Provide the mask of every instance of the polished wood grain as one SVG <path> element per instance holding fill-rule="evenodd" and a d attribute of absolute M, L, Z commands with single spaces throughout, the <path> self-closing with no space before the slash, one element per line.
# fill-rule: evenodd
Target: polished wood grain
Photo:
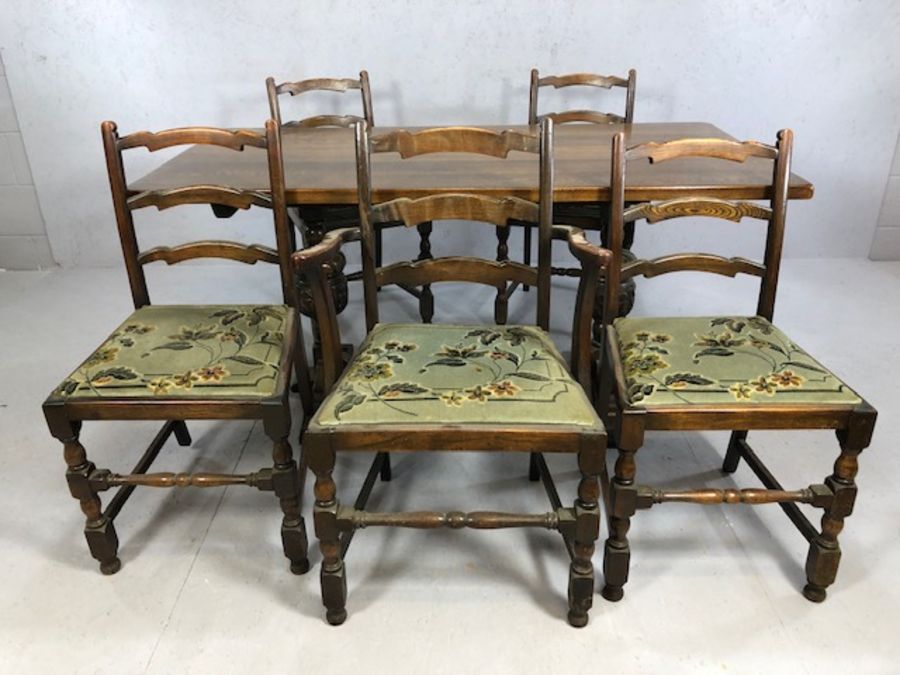
<path fill-rule="evenodd" d="M 377 157 L 372 199 L 377 202 L 402 197 L 415 198 L 439 192 L 470 192 L 497 197 L 513 196 L 534 201 L 538 199 L 537 160 L 532 157 L 513 152 L 501 169 L 489 158 L 467 155 L 439 159 L 430 155 L 407 161 L 392 153 Z M 727 133 L 708 123 L 689 122 L 681 123 L 637 123 L 630 125 L 559 125 L 555 132 L 554 202 L 608 202 L 610 198 L 610 145 L 613 134 L 624 131 L 626 145 L 693 137 L 733 140 Z M 722 168 L 716 161 L 700 157 L 674 160 L 657 164 L 637 163 L 629 169 L 626 200 L 630 202 L 673 198 L 686 195 L 715 197 L 725 199 L 766 199 L 771 189 L 772 160 L 753 156 Z M 287 203 L 301 205 L 357 203 L 353 130 L 322 128 L 314 129 L 292 128 L 282 130 Z M 268 176 L 264 152 L 249 148 L 240 154 L 217 148 L 201 146 L 188 149 L 131 185 L 134 191 L 170 189 L 188 184 L 225 184 L 242 190 L 268 191 Z M 813 195 L 813 184 L 798 175 L 791 175 L 788 193 L 790 199 L 810 199 Z M 376 127 L 372 132 L 377 135 L 397 129 Z M 525 132 L 525 126 L 510 127 Z"/>

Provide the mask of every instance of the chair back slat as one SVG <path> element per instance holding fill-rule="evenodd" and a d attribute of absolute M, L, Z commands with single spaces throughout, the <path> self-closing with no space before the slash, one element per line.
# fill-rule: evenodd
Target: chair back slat
<path fill-rule="evenodd" d="M 371 138 L 367 124 L 356 124 L 357 177 L 362 246 L 364 293 L 367 326 L 370 330 L 378 321 L 377 288 L 390 283 L 418 286 L 445 281 L 460 281 L 482 283 L 500 288 L 515 282 L 537 286 L 537 324 L 546 329 L 549 323 L 549 305 L 552 223 L 552 120 L 545 119 L 540 129 L 525 133 L 510 130 L 500 131 L 468 127 L 446 127 L 413 132 L 402 130 Z M 400 198 L 378 204 L 372 204 L 372 154 L 392 152 L 405 159 L 433 153 L 473 153 L 503 161 L 512 150 L 536 155 L 540 184 L 540 201 L 536 203 L 513 197 L 498 198 L 463 192 L 435 194 L 416 199 Z M 453 256 L 376 268 L 374 226 L 379 223 L 401 222 L 408 226 L 444 219 L 479 221 L 506 228 L 511 219 L 538 223 L 538 268 L 515 263 Z"/>
<path fill-rule="evenodd" d="M 625 148 L 625 134 L 615 134 L 612 145 L 610 220 L 608 246 L 614 257 L 607 276 L 604 323 L 609 324 L 618 314 L 618 288 L 620 280 L 638 276 L 651 277 L 678 271 L 700 271 L 733 277 L 740 273 L 761 277 L 757 314 L 772 320 L 783 242 L 793 134 L 789 129 L 779 131 L 776 144 L 772 146 L 754 141 L 741 142 L 723 139 L 695 138 L 646 143 L 629 148 Z M 772 183 L 769 204 L 763 205 L 746 201 L 731 201 L 705 196 L 699 186 L 696 195 L 687 194 L 674 199 L 625 206 L 627 162 L 648 161 L 651 165 L 681 158 L 701 158 L 705 161 L 739 162 L 767 160 L 772 162 Z M 764 260 L 760 263 L 743 257 L 728 258 L 708 253 L 678 253 L 649 260 L 623 261 L 624 224 L 643 219 L 650 223 L 692 216 L 712 217 L 739 223 L 746 217 L 767 222 L 767 231 Z"/>
<path fill-rule="evenodd" d="M 469 194 L 451 194 L 433 195 L 417 199 L 399 198 L 373 206 L 370 211 L 370 219 L 373 224 L 393 222 L 403 222 L 408 228 L 424 222 L 450 219 L 485 222 L 498 226 L 506 226 L 510 219 L 528 222 L 539 222 L 539 208 L 535 203 L 515 197 L 506 197 L 498 198 Z"/>
<path fill-rule="evenodd" d="M 295 295 L 292 281 L 291 260 L 292 246 L 284 192 L 284 172 L 279 129 L 274 120 L 267 120 L 264 135 L 248 130 L 233 130 L 204 127 L 189 127 L 156 132 L 142 131 L 120 138 L 115 123 L 107 121 L 101 125 L 109 178 L 119 233 L 135 307 L 151 304 L 142 265 L 157 261 L 173 264 L 197 258 L 220 258 L 251 264 L 263 262 L 279 265 L 284 302 L 294 306 Z M 132 194 L 127 183 L 122 150 L 144 147 L 151 151 L 180 145 L 209 145 L 240 151 L 248 146 L 265 150 L 269 166 L 270 194 L 218 185 L 200 184 Z M 211 206 L 247 209 L 251 206 L 265 207 L 273 211 L 277 249 L 255 244 L 216 240 L 188 242 L 173 247 L 161 246 L 143 252 L 139 249 L 133 216 L 133 210 L 154 206 L 160 211 L 184 204 L 206 204 Z"/>
<path fill-rule="evenodd" d="M 427 154 L 448 152 L 480 154 L 498 158 L 506 158 L 511 150 L 534 153 L 539 153 L 539 140 L 536 135 L 512 130 L 497 131 L 481 128 L 460 126 L 435 128 L 414 132 L 400 130 L 371 138 L 371 153 L 395 152 L 405 159 Z"/>
<path fill-rule="evenodd" d="M 299 81 L 276 84 L 274 78 L 270 77 L 266 79 L 267 95 L 271 116 L 279 126 L 324 127 L 351 127 L 362 118 L 369 126 L 374 125 L 371 91 L 367 71 L 362 70 L 358 79 L 348 78 L 312 78 Z M 295 96 L 310 92 L 319 91 L 346 93 L 357 89 L 361 92 L 362 116 L 354 115 L 319 115 L 296 120 L 282 121 L 279 97 L 283 95 Z"/>
<path fill-rule="evenodd" d="M 582 122 L 600 124 L 625 123 L 625 117 L 612 113 L 604 113 L 588 110 L 572 110 L 559 113 L 546 113 L 544 116 L 551 118 L 558 124 L 574 122 Z"/>
<path fill-rule="evenodd" d="M 686 253 L 669 255 L 651 259 L 639 259 L 623 265 L 621 269 L 621 279 L 625 280 L 637 276 L 643 276 L 649 278 L 672 272 L 683 271 L 696 271 L 713 273 L 734 278 L 738 272 L 760 277 L 765 276 L 765 267 L 761 264 L 742 257 L 734 257 L 728 258 L 713 254 L 697 253 Z"/>
<path fill-rule="evenodd" d="M 614 86 L 623 87 L 628 87 L 628 79 L 614 76 L 606 76 L 587 73 L 576 73 L 560 76 L 548 76 L 538 79 L 538 86 L 551 86 L 557 89 L 570 86 L 591 86 L 610 89 Z"/>
<path fill-rule="evenodd" d="M 412 286 L 420 286 L 440 282 L 462 282 L 477 283 L 502 288 L 510 282 L 531 285 L 537 285 L 537 272 L 533 267 L 512 261 L 497 261 L 458 256 L 448 256 L 435 259 L 430 259 L 413 262 L 399 262 L 376 270 L 376 280 L 378 285 L 401 284 Z"/>
<path fill-rule="evenodd" d="M 636 70 L 630 69 L 627 78 L 586 73 L 578 73 L 540 77 L 538 69 L 532 69 L 531 74 L 529 94 L 529 125 L 537 124 L 542 117 L 551 117 L 556 123 L 597 123 L 601 124 L 620 123 L 631 124 L 633 121 L 636 84 Z M 607 89 L 621 87 L 626 89 L 626 95 L 624 115 L 594 110 L 572 110 L 539 114 L 538 109 L 539 91 L 541 87 L 565 88 L 573 86 L 583 86 Z"/>
<path fill-rule="evenodd" d="M 261 192 L 240 190 L 226 187 L 210 185 L 197 185 L 161 190 L 147 191 L 135 194 L 127 199 L 128 208 L 134 210 L 155 205 L 159 211 L 183 204 L 214 204 L 247 210 L 250 205 L 271 208 L 272 200 L 270 196 Z"/>
<path fill-rule="evenodd" d="M 281 126 L 286 127 L 304 127 L 308 128 L 321 127 L 341 127 L 348 128 L 352 127 L 359 121 L 364 121 L 364 118 L 356 115 L 318 115 L 300 120 L 287 122 Z"/>
<path fill-rule="evenodd" d="M 772 217 L 772 209 L 752 202 L 742 201 L 732 201 L 708 197 L 680 197 L 660 202 L 646 202 L 632 205 L 625 209 L 623 216 L 625 224 L 642 218 L 651 224 L 675 218 L 705 216 L 739 222 L 745 217 L 768 220 Z"/>
<path fill-rule="evenodd" d="M 157 132 L 143 131 L 137 132 L 118 138 L 116 144 L 119 151 L 139 147 L 145 147 L 151 152 L 179 145 L 198 144 L 214 145 L 242 152 L 245 146 L 265 148 L 266 142 L 264 137 L 252 131 L 243 129 L 234 130 L 205 127 L 184 127 Z"/>
<path fill-rule="evenodd" d="M 674 159 L 689 157 L 703 157 L 743 162 L 752 157 L 774 159 L 778 153 L 775 147 L 754 141 L 735 141 L 718 138 L 688 138 L 661 142 L 649 142 L 628 149 L 626 153 L 626 161 L 641 159 L 647 159 L 652 163 L 660 163 Z"/>
<path fill-rule="evenodd" d="M 169 265 L 189 260 L 203 258 L 215 258 L 231 260 L 253 265 L 260 261 L 277 264 L 279 260 L 278 252 L 273 248 L 258 244 L 245 244 L 224 240 L 207 240 L 199 242 L 179 245 L 172 247 L 164 246 L 156 247 L 140 253 L 137 260 L 141 265 L 161 260 Z"/>

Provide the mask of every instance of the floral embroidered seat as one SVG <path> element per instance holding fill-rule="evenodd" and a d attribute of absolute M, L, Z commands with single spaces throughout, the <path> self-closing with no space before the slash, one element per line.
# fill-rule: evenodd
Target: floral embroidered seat
<path fill-rule="evenodd" d="M 775 403 L 858 404 L 861 399 L 840 380 L 763 317 L 739 317 L 619 318 L 614 323 L 623 360 L 629 403 L 642 406 L 723 403 Z"/>
<path fill-rule="evenodd" d="M 414 423 L 513 423 L 564 424 L 591 427 L 600 424 L 581 386 L 573 380 L 549 336 L 539 328 L 531 326 L 474 326 L 419 324 L 382 324 L 374 328 L 314 418 L 314 423 L 323 426 L 354 424 Z"/>
<path fill-rule="evenodd" d="M 50 399 L 117 398 L 198 398 L 268 397 L 274 395 L 286 333 L 289 308 L 285 305 L 149 305 L 135 311 L 68 377 L 54 391 Z"/>

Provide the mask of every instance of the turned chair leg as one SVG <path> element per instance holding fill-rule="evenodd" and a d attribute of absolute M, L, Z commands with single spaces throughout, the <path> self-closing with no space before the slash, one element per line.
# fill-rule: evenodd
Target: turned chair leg
<path fill-rule="evenodd" d="M 423 323 L 431 323 L 434 313 L 434 299 L 430 284 L 421 287 L 419 302 L 420 308 L 420 315 Z M 432 259 L 431 244 L 430 239 L 433 229 L 433 223 L 429 222 L 420 223 L 417 227 L 420 237 L 420 251 L 416 261 Z"/>
<path fill-rule="evenodd" d="M 99 563 L 100 571 L 105 575 L 115 574 L 121 567 L 121 562 L 117 555 L 119 543 L 113 521 L 103 514 L 100 498 L 91 483 L 90 478 L 96 467 L 93 463 L 87 460 L 85 449 L 79 440 L 81 422 L 73 422 L 58 426 L 68 427 L 63 435 L 56 436 L 64 445 L 64 455 L 67 466 L 66 477 L 71 495 L 80 502 L 80 507 L 86 518 L 84 533 L 91 554 Z"/>
<path fill-rule="evenodd" d="M 341 625 L 347 618 L 346 604 L 347 588 L 344 562 L 341 555 L 341 546 L 337 519 L 338 503 L 336 496 L 336 487 L 332 477 L 335 461 L 335 454 L 332 449 L 319 446 L 307 450 L 309 465 L 316 477 L 315 486 L 314 526 L 323 558 L 320 575 L 322 602 L 326 609 L 326 619 L 330 625 Z"/>
<path fill-rule="evenodd" d="M 597 477 L 602 473 L 605 459 L 605 446 L 601 443 L 580 450 L 578 454 L 578 464 L 582 476 L 578 489 L 578 497 L 575 502 L 575 520 L 573 554 L 569 574 L 568 597 L 569 606 L 568 621 L 573 627 L 584 627 L 588 622 L 588 613 L 592 605 L 594 589 L 594 572 L 592 560 L 596 541 L 599 535 L 600 511 L 599 503 L 600 485 Z"/>
<path fill-rule="evenodd" d="M 738 467 L 741 457 L 741 453 L 739 443 L 747 439 L 748 431 L 744 430 L 734 430 L 731 435 L 722 468 L 722 471 L 726 473 L 734 473 Z"/>
<path fill-rule="evenodd" d="M 264 421 L 265 432 L 273 443 L 273 457 L 272 488 L 279 500 L 283 515 L 281 533 L 284 554 L 290 561 L 291 572 L 295 574 L 304 574 L 309 570 L 308 549 L 308 542 L 304 518 L 301 514 L 302 488 L 305 477 L 305 462 L 301 462 L 301 470 L 293 458 L 293 452 L 288 438 L 290 431 L 290 411 L 285 405 L 280 415 L 273 409 Z"/>
<path fill-rule="evenodd" d="M 821 533 L 811 541 L 805 568 L 808 581 L 803 590 L 804 597 L 813 602 L 825 601 L 827 593 L 826 589 L 835 581 L 841 557 L 838 535 L 842 531 L 845 518 L 852 514 L 857 492 L 857 487 L 854 480 L 858 470 L 858 456 L 862 448 L 849 446 L 842 440 L 840 454 L 834 465 L 833 473 L 824 482 L 835 495 L 831 505 L 826 509 L 821 521 Z"/>
<path fill-rule="evenodd" d="M 605 599 L 615 602 L 621 600 L 624 594 L 623 588 L 628 579 L 630 560 L 630 547 L 627 536 L 630 526 L 630 519 L 636 511 L 637 488 L 635 484 L 635 461 L 634 457 L 636 450 L 619 447 L 613 478 L 610 485 L 610 506 L 609 523 L 610 535 L 605 543 L 603 565 L 605 584 L 601 593 Z"/>
<path fill-rule="evenodd" d="M 508 317 L 508 302 L 509 282 L 499 287 L 497 293 L 494 312 L 495 318 L 495 323 L 499 325 L 506 325 Z M 497 244 L 496 260 L 499 262 L 505 262 L 509 260 L 509 252 L 508 241 L 510 234 L 510 229 L 508 225 L 496 228 L 498 245 Z"/>

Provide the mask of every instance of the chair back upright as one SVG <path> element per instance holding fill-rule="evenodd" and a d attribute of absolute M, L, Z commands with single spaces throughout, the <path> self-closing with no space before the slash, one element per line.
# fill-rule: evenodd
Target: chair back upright
<path fill-rule="evenodd" d="M 362 69 L 358 79 L 346 78 L 313 78 L 299 81 L 276 84 L 273 77 L 268 77 L 266 81 L 267 93 L 271 117 L 281 126 L 322 127 L 351 127 L 361 120 L 373 127 L 374 121 L 368 72 Z M 352 90 L 360 90 L 362 102 L 362 115 L 318 115 L 285 122 L 282 119 L 279 97 L 285 95 L 295 96 L 314 91 L 327 91 L 339 93 L 345 93 Z"/>
<path fill-rule="evenodd" d="M 612 140 L 611 174 L 610 226 L 608 246 L 612 253 L 612 261 L 607 274 L 604 325 L 609 324 L 617 316 L 619 283 L 635 276 L 652 277 L 676 271 L 698 271 L 734 277 L 740 272 L 761 278 L 756 313 L 772 321 L 783 243 L 793 135 L 791 130 L 785 129 L 778 133 L 775 146 L 752 141 L 737 141 L 714 138 L 691 138 L 660 142 L 651 142 L 625 148 L 625 133 L 617 133 Z M 702 158 L 706 161 L 737 162 L 771 162 L 772 180 L 767 192 L 767 204 L 744 200 L 721 199 L 700 188 L 672 199 L 625 204 L 628 162 L 648 161 L 651 165 L 685 158 Z M 740 223 L 744 217 L 767 222 L 767 231 L 764 256 L 761 262 L 742 257 L 725 257 L 708 253 L 678 253 L 651 259 L 623 260 L 624 225 L 640 220 L 653 223 L 698 215 Z"/>
<path fill-rule="evenodd" d="M 629 70 L 627 78 L 586 73 L 580 73 L 540 77 L 537 69 L 532 69 L 530 82 L 529 105 L 529 125 L 535 125 L 542 117 L 549 116 L 557 123 L 579 122 L 600 123 L 620 123 L 631 124 L 633 120 L 636 79 L 636 73 L 634 69 Z M 626 88 L 626 95 L 624 115 L 593 110 L 572 110 L 539 114 L 538 109 L 539 90 L 543 87 L 564 88 L 573 86 L 592 87 L 610 90 L 614 87 Z"/>
<path fill-rule="evenodd" d="M 446 281 L 471 282 L 494 286 L 501 294 L 507 285 L 516 282 L 537 287 L 537 309 L 536 324 L 545 329 L 549 328 L 553 177 L 552 154 L 552 120 L 546 118 L 539 128 L 526 132 L 465 127 L 435 128 L 412 132 L 403 130 L 372 137 L 367 124 L 356 123 L 357 183 L 362 245 L 364 293 L 367 326 L 370 330 L 379 320 L 377 288 L 390 284 L 419 286 Z M 401 197 L 374 204 L 372 184 L 373 155 L 392 153 L 409 162 L 423 161 L 422 156 L 437 153 L 447 154 L 472 153 L 483 156 L 491 161 L 508 162 L 510 152 L 531 154 L 536 157 L 535 168 L 539 173 L 539 198 L 536 202 L 509 195 L 491 196 L 474 190 L 435 193 L 413 199 Z M 537 222 L 539 231 L 538 264 L 534 267 L 517 262 L 460 256 L 448 256 L 376 267 L 374 246 L 375 227 L 382 223 L 401 222 L 408 228 L 433 220 L 458 220 L 482 222 L 497 228 L 509 227 L 510 221 Z M 442 158 L 428 159 L 428 170 L 441 170 L 432 164 Z"/>
<path fill-rule="evenodd" d="M 135 308 L 151 304 L 143 266 L 154 261 L 163 261 L 170 265 L 192 259 L 205 258 L 227 259 L 247 264 L 270 263 L 279 266 L 284 303 L 295 307 L 291 261 L 292 246 L 286 208 L 284 172 L 279 126 L 271 119 L 266 122 L 264 135 L 247 129 L 235 130 L 206 127 L 185 127 L 154 132 L 142 131 L 121 137 L 113 121 L 103 121 L 101 128 L 109 178 L 119 235 Z M 241 152 L 247 147 L 266 151 L 271 191 L 244 190 L 222 185 L 202 184 L 181 185 L 164 189 L 137 191 L 130 189 L 126 177 L 123 151 L 144 147 L 151 152 L 183 145 L 208 145 Z M 140 250 L 132 214 L 139 209 L 154 206 L 160 211 L 185 204 L 202 204 L 233 209 L 246 209 L 255 206 L 271 209 L 274 221 L 276 248 L 225 240 L 204 240 Z"/>

